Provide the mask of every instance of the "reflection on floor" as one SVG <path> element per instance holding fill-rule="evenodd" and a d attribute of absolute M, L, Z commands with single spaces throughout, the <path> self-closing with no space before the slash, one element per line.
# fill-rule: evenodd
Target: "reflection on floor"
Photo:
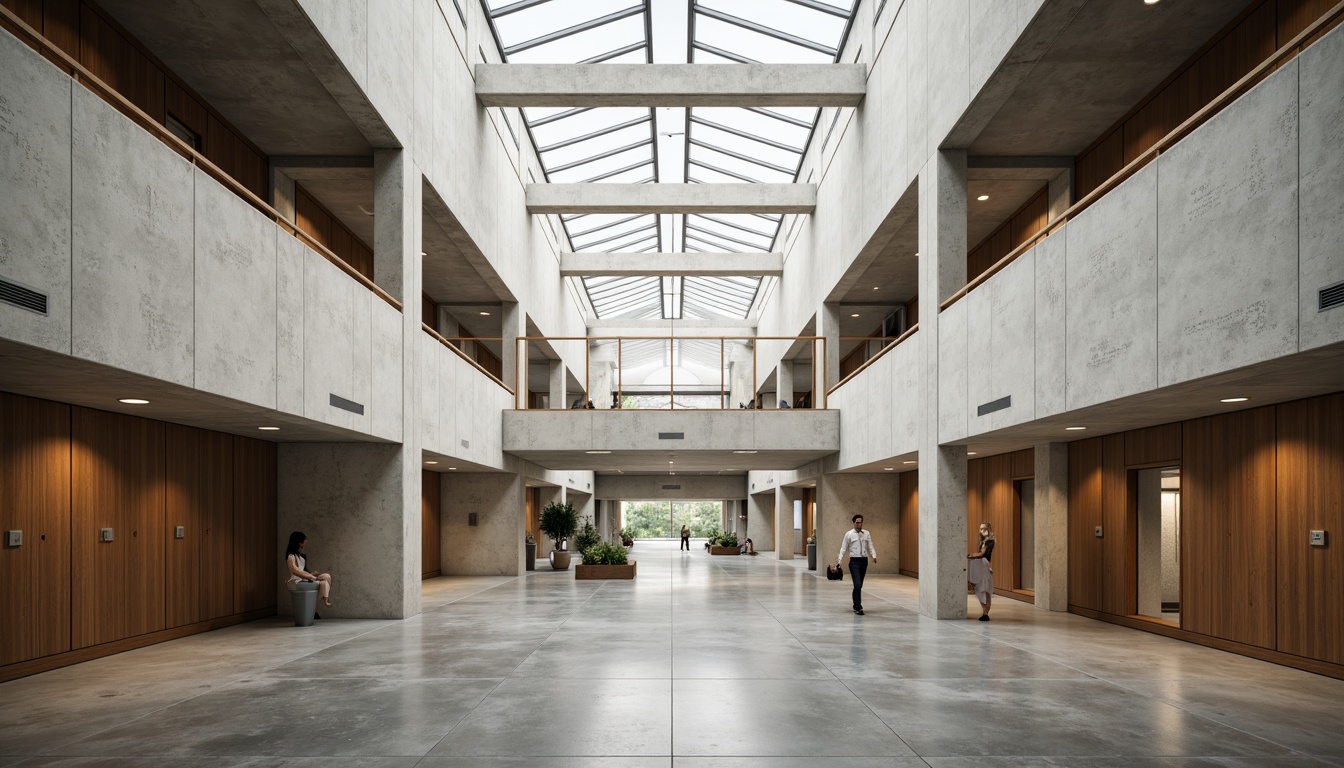
<path fill-rule="evenodd" d="M 538 571 L 516 579 L 438 579 L 425 583 L 425 613 L 406 622 L 328 619 L 302 629 L 279 618 L 221 630 L 0 685 L 0 766 L 487 766 L 1024 766 L 1344 766 L 1344 731 L 1338 727 L 1344 682 L 1070 615 L 1050 614 L 1013 600 L 995 600 L 992 622 L 927 620 L 916 615 L 917 583 L 904 577 L 870 575 L 863 618 L 849 612 L 849 582 L 833 583 L 767 554 L 753 558 L 677 552 L 675 542 L 638 542 L 639 577 L 634 582 L 576 582 L 571 572 Z"/>

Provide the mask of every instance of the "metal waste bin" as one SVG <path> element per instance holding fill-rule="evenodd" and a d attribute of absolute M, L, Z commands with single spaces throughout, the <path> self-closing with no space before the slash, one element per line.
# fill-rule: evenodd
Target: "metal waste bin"
<path fill-rule="evenodd" d="M 298 581 L 292 594 L 293 611 L 295 626 L 301 627 L 312 626 L 316 610 L 318 591 L 318 583 L 314 581 Z"/>

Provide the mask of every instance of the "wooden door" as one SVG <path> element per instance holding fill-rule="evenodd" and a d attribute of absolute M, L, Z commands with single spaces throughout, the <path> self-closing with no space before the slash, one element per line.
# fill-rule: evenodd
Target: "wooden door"
<path fill-rule="evenodd" d="M 274 443 L 235 436 L 233 444 L 234 566 L 233 613 L 241 613 L 275 607 L 277 598 L 277 577 L 280 567 L 280 558 L 276 514 L 276 447 Z"/>
<path fill-rule="evenodd" d="M 440 520 L 441 498 L 441 475 L 434 472 L 422 470 L 422 488 L 421 553 L 422 561 L 421 568 L 422 578 L 430 578 L 441 575 Z"/>

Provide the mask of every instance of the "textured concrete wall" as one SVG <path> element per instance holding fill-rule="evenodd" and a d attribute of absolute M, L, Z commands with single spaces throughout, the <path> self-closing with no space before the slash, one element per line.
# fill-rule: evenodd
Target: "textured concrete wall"
<path fill-rule="evenodd" d="M 748 518 L 746 526 L 746 535 L 753 539 L 753 546 L 759 551 L 770 551 L 775 549 L 774 524 L 774 512 L 775 492 L 771 492 L 749 495 L 746 504 Z"/>
<path fill-rule="evenodd" d="M 682 499 L 705 500 L 738 499 L 747 497 L 746 477 L 742 476 L 650 475 L 601 475 L 596 478 L 595 491 L 596 498 L 637 500 L 650 499 Z M 679 485 L 679 490 L 663 489 L 663 485 Z"/>
<path fill-rule="evenodd" d="M 1344 197 L 1344 116 L 1344 101 L 1339 98 L 1338 84 L 1344 69 L 1344 34 L 1337 28 L 1298 57 L 1300 95 L 1298 168 L 1300 180 L 1299 201 L 1300 347 L 1304 350 L 1344 340 L 1344 308 L 1318 312 L 1318 290 L 1344 282 Z"/>
<path fill-rule="evenodd" d="M 623 450 L 661 451 L 670 450 L 724 450 L 741 449 L 833 452 L 839 448 L 839 414 L 835 411 L 792 410 L 788 411 L 686 411 L 534 410 L 530 411 L 504 411 L 503 416 L 504 450 L 526 456 L 529 451 Z M 684 439 L 660 440 L 659 433 L 683 433 Z"/>
<path fill-rule="evenodd" d="M 442 568 L 444 575 L 501 576 L 515 576 L 523 573 L 525 516 L 526 506 L 522 476 L 515 473 L 447 473 L 442 479 L 441 534 Z M 478 517 L 476 526 L 469 525 L 472 513 Z"/>
<path fill-rule="evenodd" d="M 856 514 L 864 515 L 864 526 L 872 536 L 878 562 L 870 564 L 870 571 L 880 573 L 896 573 L 899 565 L 899 478 L 895 473 L 873 474 L 850 474 L 837 473 L 823 475 L 817 487 L 817 514 L 815 520 L 818 536 L 818 565 L 834 562 L 845 532 L 852 529 L 851 517 Z"/>

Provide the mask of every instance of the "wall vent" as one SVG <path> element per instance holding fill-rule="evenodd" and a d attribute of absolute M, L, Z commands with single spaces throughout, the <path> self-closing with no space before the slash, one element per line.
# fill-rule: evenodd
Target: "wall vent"
<path fill-rule="evenodd" d="M 977 409 L 977 416 L 982 416 L 1011 407 L 1011 396 L 1005 396 L 1005 397 L 979 405 Z"/>
<path fill-rule="evenodd" d="M 463 448 L 470 448 L 470 441 L 466 439 L 460 439 L 460 443 Z"/>
<path fill-rule="evenodd" d="M 0 301 L 39 314 L 48 315 L 48 296 L 44 294 L 0 277 Z"/>
<path fill-rule="evenodd" d="M 339 408 L 360 415 L 364 415 L 365 410 L 362 404 L 346 399 L 332 393 L 329 400 L 331 406 Z"/>
<path fill-rule="evenodd" d="M 1320 290 L 1318 296 L 1318 311 L 1324 311 L 1342 306 L 1344 306 L 1344 282 L 1340 282 Z"/>
<path fill-rule="evenodd" d="M 682 486 L 678 484 L 679 485 L 669 485 L 665 484 L 661 486 L 662 490 L 681 490 Z"/>
<path fill-rule="evenodd" d="M 658 432 L 658 439 L 663 440 L 680 440 L 684 439 L 684 432 Z"/>

